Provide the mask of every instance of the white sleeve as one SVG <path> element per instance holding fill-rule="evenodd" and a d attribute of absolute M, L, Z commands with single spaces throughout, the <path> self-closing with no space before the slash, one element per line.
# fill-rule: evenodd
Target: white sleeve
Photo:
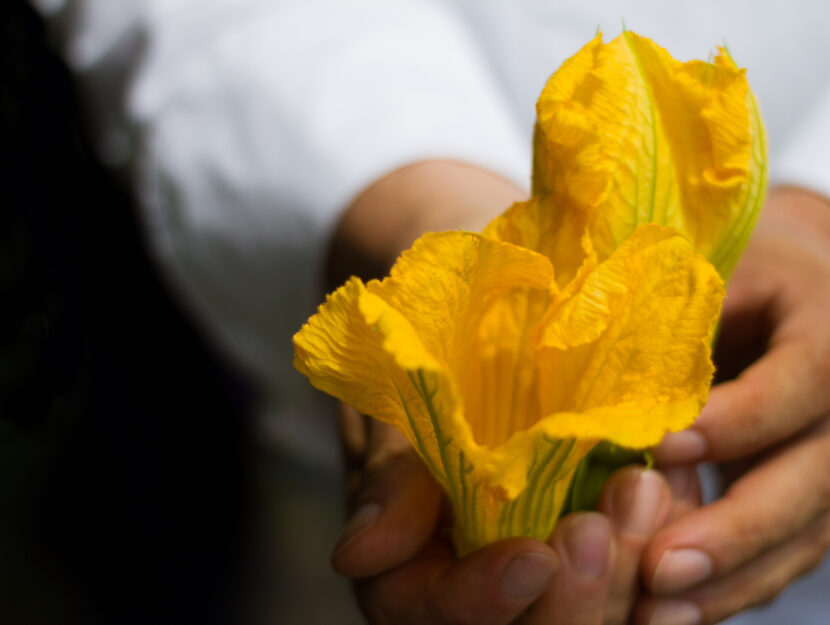
<path fill-rule="evenodd" d="M 830 198 L 830 84 L 828 84 L 818 99 L 809 107 L 803 107 L 807 112 L 806 116 L 799 122 L 791 136 L 783 143 L 782 148 L 772 160 L 770 168 L 771 185 L 790 184 L 805 188 Z"/>
<path fill-rule="evenodd" d="M 482 165 L 527 186 L 530 147 L 522 127 L 515 122 L 465 27 L 445 4 L 421 1 L 343 0 L 38 0 L 41 10 L 49 14 L 95 117 L 99 150 L 106 160 L 129 165 L 153 249 L 180 292 L 241 362 L 288 397 L 302 387 L 291 368 L 291 337 L 319 299 L 321 255 L 338 214 L 366 184 L 403 164 L 432 157 L 454 158 Z"/>

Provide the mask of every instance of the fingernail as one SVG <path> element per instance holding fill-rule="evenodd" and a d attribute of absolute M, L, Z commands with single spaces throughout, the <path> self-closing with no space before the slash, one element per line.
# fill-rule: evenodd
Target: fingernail
<path fill-rule="evenodd" d="M 374 502 L 370 502 L 363 505 L 354 513 L 347 523 L 333 551 L 335 555 L 344 549 L 358 537 L 372 527 L 379 517 L 382 509 L 380 504 Z"/>
<path fill-rule="evenodd" d="M 693 603 L 687 601 L 677 600 L 665 600 L 656 602 L 649 621 L 649 625 L 699 625 L 702 621 L 702 613 L 699 607 Z"/>
<path fill-rule="evenodd" d="M 538 553 L 520 553 L 508 564 L 503 574 L 501 582 L 501 590 L 503 594 L 513 599 L 522 600 L 538 595 L 550 582 L 557 569 L 556 563 L 548 556 Z"/>
<path fill-rule="evenodd" d="M 685 463 L 698 461 L 704 457 L 708 449 L 708 444 L 706 438 L 699 432 L 693 429 L 689 429 L 680 432 L 667 434 L 658 447 L 658 455 L 660 460 L 675 463 Z"/>
<path fill-rule="evenodd" d="M 669 466 L 661 468 L 661 472 L 666 479 L 671 490 L 673 499 L 678 500 L 683 500 L 692 495 L 693 490 L 695 486 L 697 477 L 695 469 L 691 466 L 683 465 L 681 466 Z"/>
<path fill-rule="evenodd" d="M 646 536 L 650 534 L 656 525 L 661 499 L 661 494 L 664 487 L 662 478 L 654 471 L 648 470 L 642 471 L 633 469 L 626 478 L 616 485 L 614 493 L 612 515 L 616 524 L 624 531 L 634 536 Z"/>
<path fill-rule="evenodd" d="M 712 574 L 713 566 L 711 558 L 701 551 L 693 549 L 673 549 L 665 552 L 658 563 L 651 585 L 652 593 L 671 594 L 693 586 L 708 578 Z"/>
<path fill-rule="evenodd" d="M 562 540 L 569 560 L 578 574 L 586 579 L 595 579 L 600 577 L 605 571 L 607 564 L 610 540 L 610 525 L 607 519 L 598 513 L 584 513 L 574 518 L 564 527 Z"/>

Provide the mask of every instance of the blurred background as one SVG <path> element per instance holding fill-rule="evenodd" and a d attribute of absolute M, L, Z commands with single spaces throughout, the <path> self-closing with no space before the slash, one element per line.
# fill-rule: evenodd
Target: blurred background
<path fill-rule="evenodd" d="M 260 398 L 209 342 L 179 305 L 149 259 L 130 194 L 92 157 L 70 74 L 49 47 L 41 18 L 22 0 L 0 2 L 0 383 L 0 623 L 20 624 L 221 623 L 361 623 L 346 581 L 333 574 L 327 560 L 342 525 L 341 480 L 338 464 L 312 462 L 278 447 L 254 415 L 260 412 Z"/>

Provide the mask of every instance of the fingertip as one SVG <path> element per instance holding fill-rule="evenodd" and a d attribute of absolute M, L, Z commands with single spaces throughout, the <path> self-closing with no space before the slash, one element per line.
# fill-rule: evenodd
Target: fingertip
<path fill-rule="evenodd" d="M 565 518 L 555 532 L 553 541 L 563 562 L 580 577 L 587 580 L 595 580 L 601 578 L 609 568 L 609 562 L 612 549 L 612 527 L 608 518 L 597 512 L 574 513 Z"/>
<path fill-rule="evenodd" d="M 659 464 L 671 465 L 698 462 L 706 458 L 709 448 L 709 444 L 705 434 L 700 429 L 693 428 L 673 433 L 668 433 L 663 439 L 653 450 L 654 459 Z"/>
<path fill-rule="evenodd" d="M 333 550 L 331 561 L 334 569 L 342 574 L 360 578 L 360 557 L 349 557 L 350 550 L 354 543 L 375 526 L 383 511 L 382 505 L 377 502 L 367 502 L 359 506 L 347 522 Z"/>
<path fill-rule="evenodd" d="M 669 548 L 672 543 L 671 534 L 664 529 L 655 534 L 646 545 L 642 552 L 639 567 L 639 574 L 643 587 L 650 590 L 656 569 L 663 553 Z"/>
<path fill-rule="evenodd" d="M 671 494 L 671 506 L 668 517 L 669 522 L 699 507 L 702 503 L 702 492 L 696 467 L 692 465 L 678 465 L 674 466 L 661 467 L 660 471 L 664 476 L 670 488 Z"/>
<path fill-rule="evenodd" d="M 331 561 L 334 569 L 344 575 L 357 578 L 375 575 L 404 563 L 423 548 L 435 531 L 441 504 L 441 491 L 417 456 L 412 451 L 396 454 L 386 459 L 381 467 L 367 475 L 356 498 L 355 508 L 334 548 Z"/>
<path fill-rule="evenodd" d="M 561 569 L 545 594 L 533 604 L 532 610 L 537 618 L 536 622 L 544 622 L 553 625 L 569 625 L 573 623 L 592 623 L 601 621 L 615 574 L 618 551 L 612 525 L 607 517 L 597 512 L 577 512 L 569 515 L 560 522 L 550 540 L 560 558 Z"/>
<path fill-rule="evenodd" d="M 502 574 L 500 582 L 500 591 L 507 600 L 528 603 L 544 592 L 560 567 L 560 564 L 555 553 L 538 551 L 522 551 L 515 555 L 506 566 Z"/>
<path fill-rule="evenodd" d="M 380 517 L 383 511 L 382 505 L 378 502 L 371 501 L 363 503 L 359 506 L 348 520 L 334 548 L 334 554 L 347 549 L 350 544 L 356 540 L 364 533 L 372 528 Z"/>
<path fill-rule="evenodd" d="M 688 516 L 681 520 L 670 524 L 655 535 L 643 551 L 639 569 L 643 586 L 655 595 L 669 595 L 689 587 L 713 574 L 714 570 L 714 561 L 701 551 L 693 547 L 699 543 L 686 529 Z"/>
<path fill-rule="evenodd" d="M 667 549 L 661 556 L 649 585 L 651 592 L 657 595 L 671 595 L 688 589 L 710 578 L 715 570 L 712 558 L 701 550 L 688 548 Z"/>
<path fill-rule="evenodd" d="M 641 558 L 651 536 L 666 522 L 671 508 L 671 494 L 669 485 L 663 475 L 653 470 L 645 470 L 636 466 L 621 469 L 614 474 L 607 484 L 600 501 L 600 508 L 608 514 L 613 524 L 616 549 L 615 572 L 607 595 L 605 610 L 607 614 L 616 616 L 620 622 L 627 622 L 638 585 Z"/>
<path fill-rule="evenodd" d="M 562 567 L 559 556 L 551 547 L 537 540 L 526 538 L 511 538 L 489 545 L 470 554 L 445 569 L 433 585 L 432 612 L 440 617 L 437 622 L 489 624 L 511 623 L 548 589 Z"/>
<path fill-rule="evenodd" d="M 608 515 L 617 530 L 625 537 L 632 539 L 644 539 L 664 524 L 668 516 L 671 503 L 671 491 L 665 478 L 657 471 L 635 466 L 622 468 L 613 474 L 604 487 L 599 506 L 600 510 Z"/>

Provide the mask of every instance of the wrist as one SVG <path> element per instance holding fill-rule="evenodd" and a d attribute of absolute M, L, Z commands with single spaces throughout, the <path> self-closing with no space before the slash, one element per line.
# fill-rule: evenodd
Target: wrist
<path fill-rule="evenodd" d="M 442 160 L 430 160 L 412 164 L 394 171 L 367 187 L 344 212 L 330 243 L 326 269 L 326 283 L 331 290 L 353 275 L 366 279 L 384 276 L 402 250 L 406 249 L 424 232 L 462 228 L 475 231 L 482 229 L 488 222 L 516 201 L 525 199 L 526 193 L 510 182 L 490 171 L 464 163 Z"/>

